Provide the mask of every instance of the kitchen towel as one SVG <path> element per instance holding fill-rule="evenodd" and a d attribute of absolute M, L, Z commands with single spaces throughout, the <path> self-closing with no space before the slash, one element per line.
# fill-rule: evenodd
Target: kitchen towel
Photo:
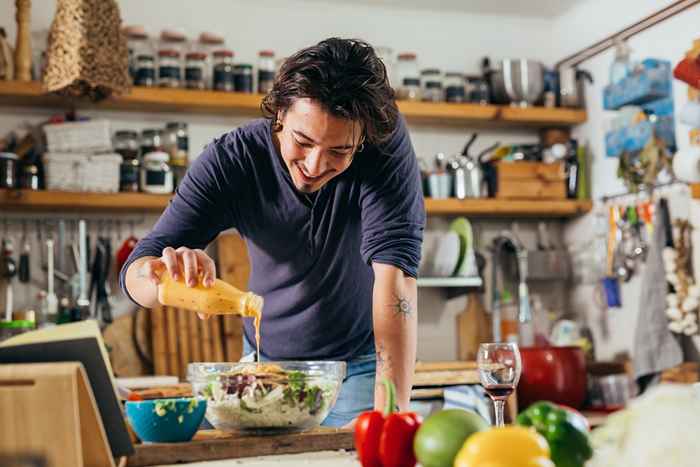
<path fill-rule="evenodd" d="M 639 301 L 639 310 L 635 334 L 632 360 L 636 379 L 652 377 L 683 362 L 683 351 L 680 341 L 668 328 L 668 319 L 665 313 L 667 288 L 662 252 L 666 243 L 666 232 L 661 215 L 656 215 L 654 221 L 654 230 L 646 265 L 642 279 L 641 295 Z M 660 200 L 655 205 L 655 213 L 661 213 Z"/>

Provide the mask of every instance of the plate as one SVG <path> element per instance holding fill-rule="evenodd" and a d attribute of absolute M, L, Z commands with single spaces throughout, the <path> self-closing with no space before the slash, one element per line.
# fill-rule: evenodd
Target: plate
<path fill-rule="evenodd" d="M 460 255 L 461 241 L 460 237 L 455 231 L 449 231 L 439 238 L 434 260 L 434 265 L 433 269 L 436 277 L 450 277 L 455 273 L 458 265 Z"/>

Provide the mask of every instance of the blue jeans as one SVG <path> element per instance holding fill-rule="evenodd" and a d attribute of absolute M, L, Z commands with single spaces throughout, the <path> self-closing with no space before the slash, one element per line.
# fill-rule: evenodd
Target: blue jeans
<path fill-rule="evenodd" d="M 374 406 L 374 394 L 376 363 L 376 352 L 371 352 L 353 358 L 347 361 L 347 373 L 342 385 L 340 393 L 334 407 L 321 425 L 331 427 L 341 427 L 350 422 L 365 411 L 372 410 Z M 243 341 L 243 357 L 248 356 L 255 352 L 253 347 L 244 336 Z M 261 360 L 266 361 L 265 357 L 261 355 Z"/>

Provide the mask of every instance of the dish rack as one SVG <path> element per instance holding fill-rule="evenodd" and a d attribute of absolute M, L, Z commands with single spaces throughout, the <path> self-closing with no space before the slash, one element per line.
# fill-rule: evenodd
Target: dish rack
<path fill-rule="evenodd" d="M 91 153 L 108 152 L 112 150 L 110 121 L 106 120 L 97 119 L 87 121 L 62 123 L 56 124 L 48 124 L 43 127 L 46 137 L 48 152 L 53 153 L 69 152 L 74 153 Z"/>
<path fill-rule="evenodd" d="M 122 156 L 118 154 L 86 154 L 64 153 L 46 153 L 44 157 L 46 190 L 86 192 L 101 192 L 114 193 L 119 191 L 120 171 L 120 165 L 122 161 Z"/>

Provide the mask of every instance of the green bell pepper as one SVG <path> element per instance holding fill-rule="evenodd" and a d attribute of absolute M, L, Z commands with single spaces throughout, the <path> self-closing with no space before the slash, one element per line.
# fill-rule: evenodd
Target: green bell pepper
<path fill-rule="evenodd" d="M 577 418 L 581 415 L 549 402 L 541 401 L 533 404 L 517 416 L 516 423 L 521 426 L 534 427 L 548 442 L 551 453 L 551 458 L 557 467 L 583 467 L 586 461 L 591 458 L 593 453 L 585 426 Z"/>

